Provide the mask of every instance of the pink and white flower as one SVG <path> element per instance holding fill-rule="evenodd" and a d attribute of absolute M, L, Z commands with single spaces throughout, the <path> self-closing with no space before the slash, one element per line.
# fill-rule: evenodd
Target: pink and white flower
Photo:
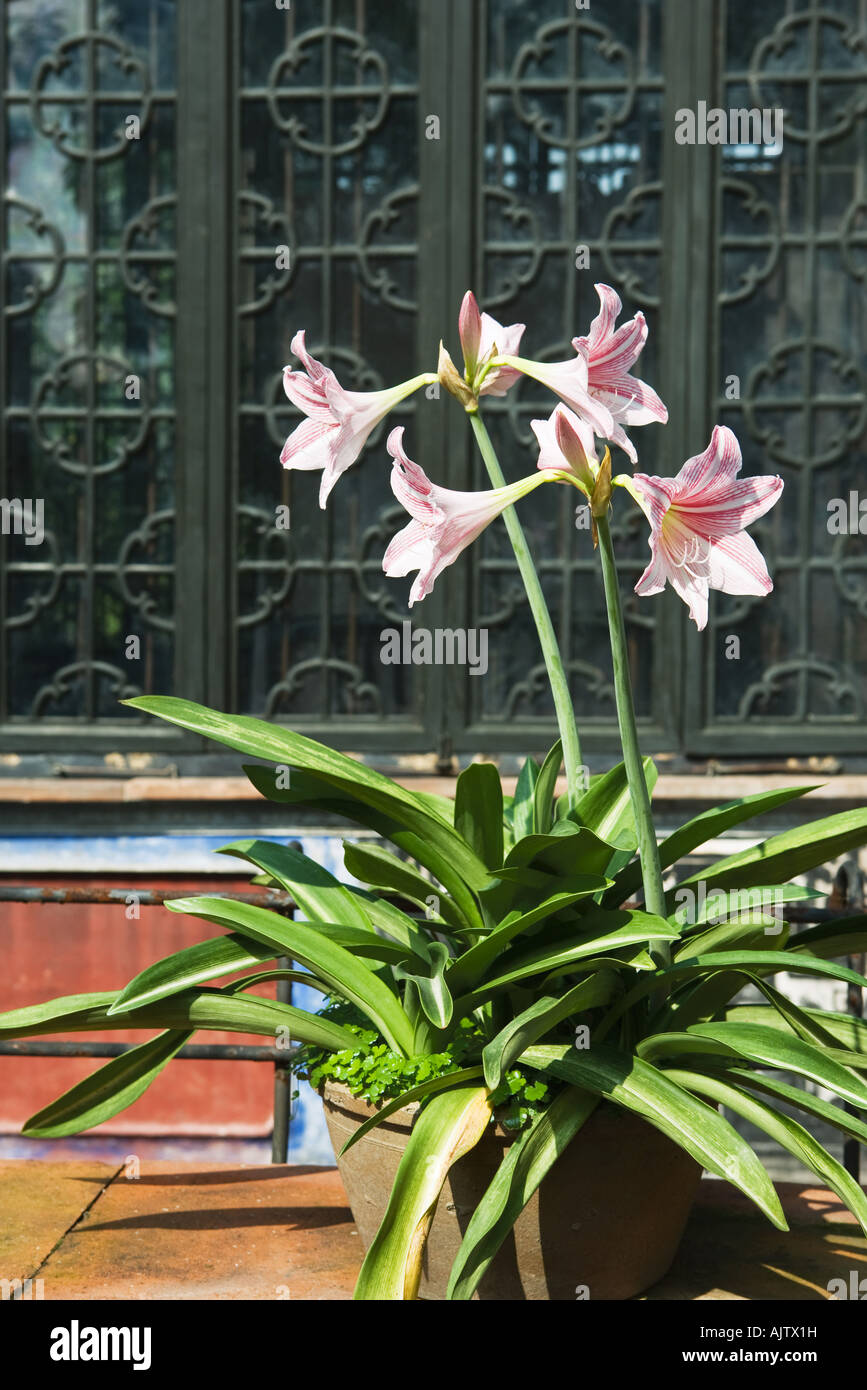
<path fill-rule="evenodd" d="M 637 474 L 615 480 L 631 492 L 649 520 L 652 560 L 634 588 L 641 597 L 662 592 L 667 580 L 689 608 L 689 613 L 700 631 L 707 623 L 709 589 L 715 589 L 733 595 L 767 595 L 773 587 L 764 559 L 753 540 L 743 529 L 766 513 L 777 501 L 783 489 L 783 479 L 774 475 L 737 479 L 743 461 L 737 439 L 729 428 L 716 426 L 706 452 L 689 459 L 674 479 Z"/>
<path fill-rule="evenodd" d="M 417 569 L 418 573 L 410 591 L 409 606 L 425 598 L 432 590 L 437 576 L 461 554 L 496 517 L 526 494 L 555 474 L 532 475 L 508 486 L 486 491 L 466 492 L 442 488 L 430 482 L 422 468 L 408 457 L 403 446 L 404 427 L 395 427 L 388 436 L 387 447 L 394 461 L 391 477 L 392 491 L 413 519 L 391 540 L 383 560 L 383 571 L 390 577 L 402 577 Z"/>
<path fill-rule="evenodd" d="M 574 358 L 554 363 L 546 363 L 501 353 L 497 359 L 515 370 L 536 380 L 560 397 L 563 402 L 601 438 L 613 438 L 616 428 L 614 419 L 607 405 L 593 396 L 589 389 L 589 372 L 587 360 L 578 352 Z"/>
<path fill-rule="evenodd" d="M 635 465 L 638 454 L 625 432 L 623 425 L 642 425 L 655 420 L 665 423 L 668 419 L 668 410 L 655 391 L 645 383 L 629 374 L 629 368 L 635 363 L 646 342 L 648 331 L 644 315 L 639 311 L 634 318 L 615 330 L 615 323 L 622 310 L 622 303 L 614 289 L 600 282 L 594 286 L 600 299 L 600 312 L 592 322 L 589 334 L 572 340 L 572 345 L 588 364 L 588 390 L 591 397 L 610 411 L 614 424 L 613 432 L 605 436 L 624 450 Z"/>
<path fill-rule="evenodd" d="M 553 470 L 572 475 L 589 495 L 592 491 L 595 478 L 595 471 L 599 465 L 593 430 L 564 404 L 558 404 L 547 420 L 531 420 L 530 424 L 540 446 L 537 468 L 541 470 Z"/>
<path fill-rule="evenodd" d="M 459 334 L 468 379 L 472 384 L 480 374 L 483 379 L 478 394 L 503 397 L 521 374 L 516 370 L 505 368 L 485 370 L 494 355 L 517 353 L 525 327 L 523 323 L 505 327 L 487 313 L 480 313 L 473 291 L 466 291 L 459 315 Z"/>
<path fill-rule="evenodd" d="M 323 471 L 318 502 L 323 509 L 336 481 L 358 458 L 371 432 L 396 405 L 421 386 L 437 379 L 434 375 L 424 374 L 385 390 L 372 392 L 355 392 L 344 390 L 333 371 L 309 354 L 306 348 L 304 331 L 299 331 L 292 340 L 291 349 L 301 360 L 305 371 L 294 371 L 288 366 L 284 369 L 283 384 L 287 397 L 307 417 L 287 438 L 279 459 L 285 468 Z"/>

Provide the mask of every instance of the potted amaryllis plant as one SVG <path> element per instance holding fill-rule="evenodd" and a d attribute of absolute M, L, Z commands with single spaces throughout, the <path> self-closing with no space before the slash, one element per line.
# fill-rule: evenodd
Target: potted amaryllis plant
<path fill-rule="evenodd" d="M 463 376 L 442 347 L 437 371 L 377 393 L 350 393 L 306 349 L 303 332 L 292 343 L 304 369 L 285 371 L 286 393 L 306 417 L 285 443 L 283 465 L 322 471 L 321 504 L 387 412 L 412 391 L 438 378 L 466 409 L 493 487 L 469 494 L 438 487 L 406 451 L 402 427 L 388 436 L 393 492 L 411 516 L 383 557 L 387 575 L 414 577 L 409 603 L 425 598 L 440 571 L 501 515 L 517 559 L 547 667 L 561 736 L 542 762 L 527 759 L 509 796 L 493 763 L 472 763 L 458 776 L 453 799 L 412 790 L 290 729 L 168 698 L 144 697 L 127 703 L 261 760 L 245 770 L 260 792 L 275 802 L 340 816 L 377 834 L 380 844 L 344 842 L 351 887 L 285 844 L 246 840 L 224 848 L 291 893 L 306 921 L 219 897 L 182 898 L 166 906 L 213 923 L 225 933 L 155 963 L 120 991 L 65 998 L 0 1016 L 1 1036 L 134 1027 L 160 1029 L 152 1039 L 113 1060 L 28 1122 L 27 1134 L 60 1136 L 92 1127 L 135 1099 L 198 1028 L 285 1035 L 306 1045 L 308 1074 L 321 1088 L 366 1254 L 355 1294 L 360 1300 L 428 1297 L 625 1298 L 661 1277 L 673 1257 L 703 1168 L 737 1186 L 780 1229 L 786 1225 L 777 1193 L 758 1155 L 724 1116 L 725 1109 L 753 1122 L 833 1188 L 867 1230 L 867 1203 L 859 1185 L 810 1134 L 812 1120 L 867 1141 L 867 1024 L 844 1014 L 796 1006 L 772 980 L 779 972 L 866 983 L 839 959 L 867 947 L 865 918 L 789 934 L 784 904 L 812 894 L 793 879 L 867 841 L 867 810 L 837 814 L 773 837 L 678 879 L 678 862 L 725 832 L 806 793 L 807 787 L 762 792 L 700 814 L 658 843 L 650 808 L 656 769 L 639 751 L 609 515 L 617 488 L 631 495 L 649 522 L 650 563 L 636 586 L 639 595 L 655 595 L 669 582 L 704 628 L 710 589 L 760 596 L 772 588 L 763 557 L 744 529 L 777 501 L 783 484 L 775 477 L 740 478 L 741 454 L 732 431 L 717 426 L 707 449 L 670 477 L 612 472 L 608 441 L 638 462 L 626 428 L 668 418 L 656 393 L 629 373 L 647 338 L 642 314 L 616 328 L 621 305 L 613 289 L 599 285 L 600 312 L 568 361 L 544 364 L 516 355 L 523 326 L 501 327 L 466 296 L 460 314 Z M 588 780 L 555 632 L 514 504 L 549 483 L 573 487 L 590 513 L 604 581 L 623 761 Z M 532 423 L 540 445 L 538 469 L 507 485 L 481 416 L 484 397 L 506 393 L 524 373 L 561 398 L 549 419 Z M 315 1014 L 251 993 L 253 985 L 288 974 L 322 991 L 324 1006 Z M 835 1095 L 840 1105 L 793 1084 L 804 1079 Z M 732 1002 L 749 983 L 763 1003 Z M 285 955 L 300 968 L 286 972 L 275 963 Z"/>

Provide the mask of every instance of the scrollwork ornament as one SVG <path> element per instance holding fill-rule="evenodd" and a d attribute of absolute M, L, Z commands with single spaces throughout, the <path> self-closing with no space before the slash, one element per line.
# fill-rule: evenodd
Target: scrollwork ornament
<path fill-rule="evenodd" d="M 366 216 L 360 233 L 357 256 L 362 280 L 377 296 L 382 303 L 403 312 L 415 312 L 418 307 L 417 301 L 401 294 L 399 285 L 391 276 L 387 267 L 383 266 L 374 271 L 370 262 L 380 253 L 373 243 L 375 233 L 386 231 L 403 215 L 405 204 L 417 202 L 419 191 L 418 185 L 414 184 L 390 194 Z M 414 249 L 406 255 L 414 257 L 416 253 Z"/>
<path fill-rule="evenodd" d="M 486 287 L 483 304 L 489 310 L 508 304 L 520 291 L 534 282 L 544 261 L 543 237 L 539 220 L 534 211 L 516 198 L 512 192 L 501 187 L 486 186 L 483 191 L 484 199 L 501 204 L 501 214 L 515 229 L 526 228 L 526 235 L 515 249 L 508 243 L 499 244 L 495 241 L 488 241 L 486 261 L 495 257 L 499 259 L 509 256 L 525 256 L 529 258 L 525 267 L 512 269 L 499 279 L 497 284 Z"/>
<path fill-rule="evenodd" d="M 287 136 L 296 148 L 318 155 L 338 156 L 356 150 L 381 126 L 389 106 L 389 77 L 386 62 L 380 53 L 368 47 L 366 40 L 355 31 L 339 27 L 320 26 L 292 40 L 288 49 L 276 58 L 268 76 L 266 98 L 271 119 L 278 130 Z M 354 56 L 359 82 L 353 89 L 341 89 L 340 99 L 348 98 L 375 101 L 376 107 L 371 115 L 359 114 L 351 126 L 349 138 L 318 141 L 309 137 L 307 128 L 297 115 L 282 116 L 279 99 L 292 100 L 292 88 L 280 87 L 284 72 L 295 74 L 307 60 L 306 50 L 327 40 L 331 45 L 340 44 L 348 46 Z M 333 72 L 324 72 L 322 100 L 327 117 L 322 129 L 328 130 L 332 121 L 334 97 L 328 89 L 334 77 Z M 376 86 L 364 84 L 363 77 L 369 70 L 379 79 Z"/>
<path fill-rule="evenodd" d="M 17 303 L 5 303 L 3 312 L 9 318 L 33 312 L 41 302 L 51 296 L 57 288 L 63 274 L 65 255 L 65 244 L 61 231 L 49 221 L 41 208 L 21 198 L 13 192 L 6 192 L 4 200 L 11 214 L 17 210 L 23 213 L 26 225 L 37 237 L 47 239 L 51 245 L 51 253 L 49 275 L 46 281 L 33 279 L 26 287 L 22 300 Z M 12 250 L 8 250 L 5 257 L 8 266 L 23 260 Z"/>
<path fill-rule="evenodd" d="M 294 231 L 285 213 L 278 210 L 270 199 L 256 192 L 246 190 L 239 193 L 239 209 L 248 208 L 252 212 L 254 225 L 259 222 L 277 244 L 288 249 L 288 264 L 280 267 L 276 265 L 274 248 L 264 252 L 257 249 L 241 250 L 242 264 L 271 262 L 271 271 L 255 288 L 255 298 L 238 306 L 239 317 L 257 313 L 270 306 L 278 296 L 287 290 L 294 279 L 296 267 L 296 244 Z"/>
<path fill-rule="evenodd" d="M 126 223 L 122 233 L 120 249 L 120 269 L 122 279 L 127 288 L 141 300 L 152 313 L 165 317 L 175 317 L 177 310 L 174 302 L 161 300 L 159 288 L 148 278 L 146 272 L 134 270 L 135 263 L 146 264 L 137 255 L 134 242 L 139 238 L 154 240 L 157 234 L 160 217 L 167 211 L 175 208 L 177 201 L 176 195 L 172 194 L 154 198 L 148 201 L 137 216 Z M 174 262 L 172 254 L 166 257 L 166 262 Z"/>
<path fill-rule="evenodd" d="M 281 576 L 278 586 L 256 595 L 256 608 L 249 612 L 237 614 L 236 623 L 239 628 L 255 626 L 269 618 L 290 596 L 297 574 L 293 561 L 290 532 L 276 528 L 274 514 L 247 504 L 239 504 L 236 509 L 237 515 L 253 521 L 260 540 L 260 556 L 256 561 L 242 560 L 238 562 L 239 573 L 252 571 L 263 578 L 272 571 Z M 274 560 L 269 560 L 266 551 L 277 543 L 283 554 Z"/>
<path fill-rule="evenodd" d="M 128 575 L 133 568 L 130 556 L 137 549 L 145 550 L 155 538 L 161 526 L 173 524 L 175 519 L 174 509 L 166 509 L 149 514 L 139 527 L 124 538 L 118 557 L 117 566 L 117 582 L 122 595 L 127 604 L 136 610 L 143 620 L 152 628 L 167 632 L 173 632 L 175 628 L 174 618 L 160 616 L 155 598 L 145 590 L 133 594 L 128 583 Z M 148 573 L 171 572 L 171 567 L 153 567 L 148 568 Z"/>

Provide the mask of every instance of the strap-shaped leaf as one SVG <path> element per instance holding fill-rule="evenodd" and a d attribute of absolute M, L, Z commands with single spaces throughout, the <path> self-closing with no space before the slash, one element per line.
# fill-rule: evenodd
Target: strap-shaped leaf
<path fill-rule="evenodd" d="M 453 991 L 466 989 L 477 983 L 489 966 L 506 948 L 513 939 L 550 917 L 598 891 L 600 880 L 593 876 L 586 876 L 582 887 L 579 880 L 572 880 L 571 891 L 554 893 L 526 912 L 515 910 L 509 912 L 502 922 L 485 937 L 452 961 L 449 970 L 449 983 Z"/>
<path fill-rule="evenodd" d="M 779 1199 L 764 1167 L 749 1145 L 718 1112 L 670 1080 L 667 1075 L 639 1057 L 600 1043 L 583 1052 L 569 1047 L 536 1046 L 527 1050 L 521 1058 L 522 1063 L 608 1098 L 612 1102 L 641 1116 L 680 1146 L 707 1169 L 734 1184 L 749 1197 L 780 1230 L 788 1229 Z"/>
<path fill-rule="evenodd" d="M 326 1018 L 310 1014 L 287 1004 L 251 995 L 232 996 L 220 990 L 184 990 L 145 1007 L 118 1015 L 109 1013 L 110 1006 L 119 997 L 117 991 L 63 997 L 0 1015 L 0 1038 L 17 1038 L 74 1031 L 115 1031 L 120 1028 L 203 1029 L 258 1034 L 274 1038 L 282 1029 L 298 1042 L 309 1043 L 330 1051 L 340 1051 L 358 1046 L 358 1035 Z"/>
<path fill-rule="evenodd" d="M 164 1032 L 112 1059 L 34 1115 L 24 1125 L 22 1133 L 29 1137 L 61 1137 L 79 1133 L 94 1128 L 122 1111 L 139 1098 L 193 1034 L 189 1031 L 173 1031 Z"/>
<path fill-rule="evenodd" d="M 484 982 L 485 990 L 497 988 L 545 971 L 549 971 L 634 944 L 657 940 L 671 940 L 676 931 L 665 919 L 637 911 L 605 912 L 601 910 L 586 921 L 596 929 L 555 943 L 549 943 L 523 954 L 508 962 L 508 967 L 495 977 Z"/>
<path fill-rule="evenodd" d="M 798 953 L 804 951 L 827 959 L 860 954 L 867 951 L 867 915 L 861 914 L 829 922 L 807 929 L 790 938 L 788 950 Z"/>
<path fill-rule="evenodd" d="M 472 763 L 458 776 L 455 795 L 454 822 L 455 828 L 481 861 L 492 871 L 503 865 L 503 796 L 499 773 L 493 763 Z"/>
<path fill-rule="evenodd" d="M 867 808 L 859 808 L 827 817 L 796 827 L 747 849 L 717 861 L 711 866 L 688 877 L 683 884 L 690 884 L 701 879 L 709 886 L 716 884 L 729 888 L 747 887 L 770 880 L 785 881 L 795 877 L 867 842 Z M 670 899 L 677 890 L 671 890 L 666 899 Z"/>
<path fill-rule="evenodd" d="M 548 833 L 554 821 L 554 797 L 556 782 L 563 761 L 562 742 L 558 739 L 549 751 L 541 767 L 534 790 L 534 829 L 537 833 L 544 834 Z"/>
<path fill-rule="evenodd" d="M 374 831 L 403 851 L 433 874 L 453 900 L 468 928 L 483 926 L 474 894 L 475 889 L 462 874 L 460 867 L 443 846 L 441 834 L 427 835 L 406 827 L 405 822 L 372 807 L 360 800 L 348 799 L 348 793 L 342 793 L 347 799 L 318 800 L 314 803 L 318 809 L 349 819 Z M 310 804 L 306 797 L 297 798 L 290 789 L 276 786 L 273 770 L 258 765 L 245 765 L 244 769 L 252 783 L 263 796 L 277 803 L 295 804 L 299 799 L 306 804 Z M 479 892 L 486 883 L 476 871 L 472 883 L 479 879 Z M 455 835 L 466 853 L 469 847 Z M 485 869 L 480 860 L 476 861 L 477 870 Z"/>
<path fill-rule="evenodd" d="M 618 844 L 628 839 L 634 849 L 637 842 L 631 794 L 624 762 L 620 762 L 601 777 L 597 778 L 578 803 L 573 814 L 574 819 L 595 832 L 605 841 Z M 648 793 L 652 794 L 658 776 L 656 768 L 651 758 L 643 758 L 643 770 Z"/>
<path fill-rule="evenodd" d="M 714 889 L 696 903 L 696 893 L 691 887 L 686 889 L 686 902 L 677 906 L 671 918 L 681 927 L 685 937 L 700 930 L 707 923 L 722 924 L 734 917 L 746 914 L 753 917 L 773 915 L 772 909 L 787 902 L 819 898 L 822 894 L 801 884 L 768 884 L 728 892 L 721 888 Z M 675 903 L 681 890 L 680 885 L 675 891 Z"/>
<path fill-rule="evenodd" d="M 608 1002 L 619 987 L 617 976 L 613 971 L 601 970 L 568 990 L 561 997 L 543 996 L 509 1022 L 485 1047 L 482 1054 L 485 1079 L 492 1091 L 499 1086 L 505 1074 L 522 1052 L 543 1037 L 561 1021 Z"/>
<path fill-rule="evenodd" d="M 450 958 L 448 948 L 440 942 L 431 942 L 427 967 L 421 962 L 393 967 L 395 979 L 408 981 L 416 992 L 423 1015 L 437 1028 L 444 1029 L 451 1023 L 453 1012 L 453 1000 L 445 975 L 445 970 Z"/>
<path fill-rule="evenodd" d="M 212 938 L 183 949 L 146 968 L 121 991 L 110 1011 L 111 1015 L 146 1006 L 183 990 L 203 985 L 209 981 L 275 958 L 275 948 L 233 932 L 227 936 Z M 309 976 L 310 983 L 315 984 L 316 976 Z M 369 940 L 369 933 L 364 933 L 364 941 Z"/>
<path fill-rule="evenodd" d="M 593 830 L 575 825 L 570 819 L 555 823 L 548 835 L 530 834 L 517 842 L 508 856 L 504 869 L 495 876 L 503 877 L 505 871 L 533 868 L 557 875 L 593 874 L 603 876 L 612 856 L 619 847 L 601 839 Z"/>
<path fill-rule="evenodd" d="M 381 1032 L 393 1050 L 403 1055 L 410 1055 L 412 1044 L 412 1026 L 398 999 L 384 982 L 348 950 L 327 938 L 316 927 L 288 920 L 276 913 L 255 905 L 206 896 L 175 899 L 164 904 L 171 911 L 188 914 L 258 939 L 276 948 L 276 952 L 299 961 L 342 996 L 357 1005 Z"/>
<path fill-rule="evenodd" d="M 867 1086 L 847 1065 L 850 1054 L 812 1044 L 788 1031 L 783 1032 L 764 1025 L 723 1022 L 712 1024 L 695 1024 L 683 1031 L 656 1035 L 641 1041 L 637 1050 L 642 1057 L 651 1058 L 706 1052 L 720 1056 L 735 1057 L 804 1076 L 819 1083 L 860 1108 L 867 1108 Z"/>
<path fill-rule="evenodd" d="M 424 1246 L 441 1189 L 451 1166 L 478 1143 L 490 1119 L 489 1093 L 484 1086 L 464 1086 L 434 1095 L 415 1123 L 399 1165 L 383 1221 L 365 1257 L 354 1294 L 355 1300 L 415 1300 L 421 1275 Z"/>
<path fill-rule="evenodd" d="M 848 1014 L 810 1008 L 803 1011 L 812 1019 L 816 1021 L 834 1037 L 839 1047 L 851 1055 L 848 1065 L 858 1068 L 867 1068 L 867 1021 Z M 726 1022 L 757 1024 L 786 1031 L 786 1026 L 774 1009 L 760 1005 L 733 1005 L 726 1010 L 725 1016 Z"/>
<path fill-rule="evenodd" d="M 427 1080 L 385 1103 L 357 1129 L 350 1136 L 344 1144 L 340 1152 L 341 1157 L 374 1128 L 407 1106 L 439 1092 L 465 1085 L 469 1081 L 482 1078 L 483 1070 L 481 1065 L 457 1070 Z"/>
<path fill-rule="evenodd" d="M 412 865 L 380 846 L 343 840 L 344 864 L 348 872 L 362 882 L 375 888 L 397 894 L 425 908 L 431 895 L 439 899 L 439 912 L 432 915 L 441 917 L 446 924 L 458 927 L 465 925 L 465 921 L 453 902 L 439 887 L 427 879 Z"/>
<path fill-rule="evenodd" d="M 470 1219 L 450 1275 L 447 1297 L 454 1300 L 469 1300 L 521 1212 L 552 1167 L 599 1104 L 599 1096 L 570 1085 L 557 1095 L 550 1106 L 513 1143 Z"/>
<path fill-rule="evenodd" d="M 347 886 L 340 883 L 330 872 L 303 853 L 283 844 L 261 840 L 244 840 L 222 846 L 218 853 L 244 859 L 271 875 L 293 898 L 305 916 L 311 920 L 342 924 L 363 931 L 372 931 L 372 923 L 361 905 L 351 894 Z"/>
<path fill-rule="evenodd" d="M 436 812 L 430 799 L 422 799 L 362 763 L 284 727 L 247 716 L 224 714 L 176 697 L 142 696 L 125 703 L 249 755 L 278 764 L 309 771 L 341 792 L 346 792 L 436 845 L 442 854 L 451 861 L 470 887 L 480 888 L 488 878 L 485 867 L 446 820 Z"/>
<path fill-rule="evenodd" d="M 752 794 L 699 814 L 688 821 L 659 844 L 660 867 L 664 869 L 676 863 L 686 855 L 737 825 L 766 813 L 791 800 L 815 790 L 815 786 L 801 786 Z M 612 906 L 628 900 L 642 886 L 641 862 L 635 861 L 617 874 L 614 885 L 603 901 L 604 906 Z M 778 875 L 785 879 L 791 875 Z"/>
<path fill-rule="evenodd" d="M 512 818 L 514 837 L 516 844 L 526 836 L 533 834 L 535 830 L 535 788 L 540 772 L 539 764 L 529 756 L 525 761 L 519 773 L 512 805 Z"/>
<path fill-rule="evenodd" d="M 863 1145 L 867 1146 L 867 1124 L 842 1107 L 823 1099 L 804 1088 L 794 1086 L 766 1072 L 751 1071 L 743 1067 L 727 1067 L 724 1074 L 741 1085 L 768 1095 L 829 1124 L 848 1136 L 855 1138 Z"/>
<path fill-rule="evenodd" d="M 669 1077 L 689 1090 L 703 1094 L 734 1111 L 761 1129 L 814 1173 L 823 1185 L 835 1192 L 856 1218 L 867 1235 L 867 1199 L 859 1184 L 802 1125 L 790 1117 L 774 1109 L 723 1078 L 678 1069 L 668 1073 Z"/>

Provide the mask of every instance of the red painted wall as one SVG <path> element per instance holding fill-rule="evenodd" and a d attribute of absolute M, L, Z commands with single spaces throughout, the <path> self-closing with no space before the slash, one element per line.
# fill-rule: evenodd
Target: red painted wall
<path fill-rule="evenodd" d="M 23 1007 L 55 996 L 119 988 L 150 963 L 172 952 L 219 933 L 218 927 L 156 907 L 141 907 L 139 920 L 127 920 L 124 905 L 32 904 L 0 903 L 0 930 L 4 967 L 0 977 L 0 1011 Z M 99 1134 L 259 1136 L 270 1134 L 272 1120 L 273 1068 L 266 1062 L 174 1060 L 136 1103 L 97 1130 Z M 0 1057 L 0 1133 L 17 1133 L 28 1117 L 103 1064 L 101 1059 Z M 250 890 L 249 879 L 220 876 L 146 878 L 127 875 L 90 878 L 86 886 L 205 893 Z M 68 1040 L 143 1041 L 152 1033 L 129 1030 L 61 1035 Z M 269 1044 L 264 1037 L 201 1031 L 192 1040 L 199 1043 Z M 27 886 L 83 887 L 80 878 L 43 876 L 26 878 Z M 257 992 L 274 998 L 274 984 L 259 986 Z M 4 875 L 0 883 L 22 883 L 21 876 Z"/>

